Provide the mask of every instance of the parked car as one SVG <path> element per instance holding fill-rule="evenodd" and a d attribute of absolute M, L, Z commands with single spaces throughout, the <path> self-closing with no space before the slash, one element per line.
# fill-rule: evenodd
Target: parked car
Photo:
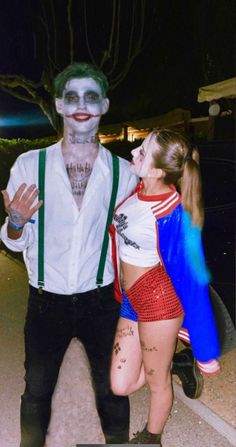
<path fill-rule="evenodd" d="M 201 157 L 201 166 L 203 186 L 203 192 L 205 211 L 205 223 L 203 231 L 203 240 L 207 262 L 212 275 L 212 284 L 214 288 L 219 294 L 228 310 L 235 325 L 235 218 L 236 204 L 235 171 L 234 146 L 233 142 L 219 141 L 220 142 L 207 143 L 198 145 Z"/>

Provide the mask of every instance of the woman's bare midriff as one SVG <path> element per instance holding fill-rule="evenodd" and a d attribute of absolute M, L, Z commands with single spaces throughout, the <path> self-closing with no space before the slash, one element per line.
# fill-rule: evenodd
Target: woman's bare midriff
<path fill-rule="evenodd" d="M 147 272 L 155 267 L 155 265 L 147 267 L 143 267 L 132 265 L 121 260 L 120 261 L 120 276 L 121 286 L 124 291 L 126 291 L 131 288 L 134 283 L 143 275 Z"/>

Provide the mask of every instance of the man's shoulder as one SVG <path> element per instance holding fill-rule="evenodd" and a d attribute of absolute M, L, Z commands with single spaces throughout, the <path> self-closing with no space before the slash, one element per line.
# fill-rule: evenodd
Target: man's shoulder
<path fill-rule="evenodd" d="M 122 157 L 121 156 L 117 156 L 119 159 L 120 163 L 124 168 L 125 169 L 126 169 L 130 170 L 130 162 Z"/>
<path fill-rule="evenodd" d="M 119 160 L 120 168 L 122 171 L 123 172 L 127 173 L 130 177 L 136 177 L 130 170 L 130 162 L 128 161 L 124 158 L 120 156 L 116 155 L 117 156 Z M 112 153 L 110 150 L 101 145 L 101 146 L 103 152 L 106 156 L 109 161 L 109 163 L 111 163 Z"/>
<path fill-rule="evenodd" d="M 44 148 L 39 148 L 30 150 L 19 155 L 19 156 L 17 159 L 17 161 L 25 163 L 33 163 L 37 161 L 38 161 L 39 153 L 41 149 L 45 150 L 47 154 L 53 153 L 56 148 L 57 150 L 58 143 L 56 143 L 52 145 Z"/>

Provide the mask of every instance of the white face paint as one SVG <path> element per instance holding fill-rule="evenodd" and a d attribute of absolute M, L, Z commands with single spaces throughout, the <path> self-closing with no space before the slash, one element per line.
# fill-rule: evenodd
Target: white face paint
<path fill-rule="evenodd" d="M 147 177 L 149 172 L 154 166 L 154 162 L 153 155 L 157 150 L 157 144 L 155 140 L 155 136 L 151 133 L 143 141 L 142 145 L 132 150 L 131 153 L 133 157 L 131 161 L 130 169 L 136 175 L 141 178 Z"/>
<path fill-rule="evenodd" d="M 109 100 L 103 97 L 101 89 L 98 83 L 93 78 L 85 78 L 77 79 L 75 78 L 70 80 L 66 83 L 62 98 L 56 98 L 56 104 L 57 112 L 63 116 L 64 120 L 64 127 L 69 129 L 69 131 L 86 134 L 89 137 L 96 135 L 101 117 L 101 116 L 107 112 L 109 105 Z"/>

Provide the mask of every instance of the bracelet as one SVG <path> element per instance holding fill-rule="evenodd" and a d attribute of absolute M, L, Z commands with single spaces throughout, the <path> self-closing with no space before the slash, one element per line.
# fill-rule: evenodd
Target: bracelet
<path fill-rule="evenodd" d="M 21 230 L 24 228 L 24 224 L 23 226 L 20 226 L 9 220 L 8 221 L 9 225 L 14 229 L 17 230 Z"/>
<path fill-rule="evenodd" d="M 8 218 L 8 222 L 10 226 L 16 230 L 20 230 L 24 228 L 24 224 L 23 226 L 20 226 L 16 224 L 9 219 Z M 27 222 L 34 224 L 35 223 L 35 219 L 31 219 Z"/>

